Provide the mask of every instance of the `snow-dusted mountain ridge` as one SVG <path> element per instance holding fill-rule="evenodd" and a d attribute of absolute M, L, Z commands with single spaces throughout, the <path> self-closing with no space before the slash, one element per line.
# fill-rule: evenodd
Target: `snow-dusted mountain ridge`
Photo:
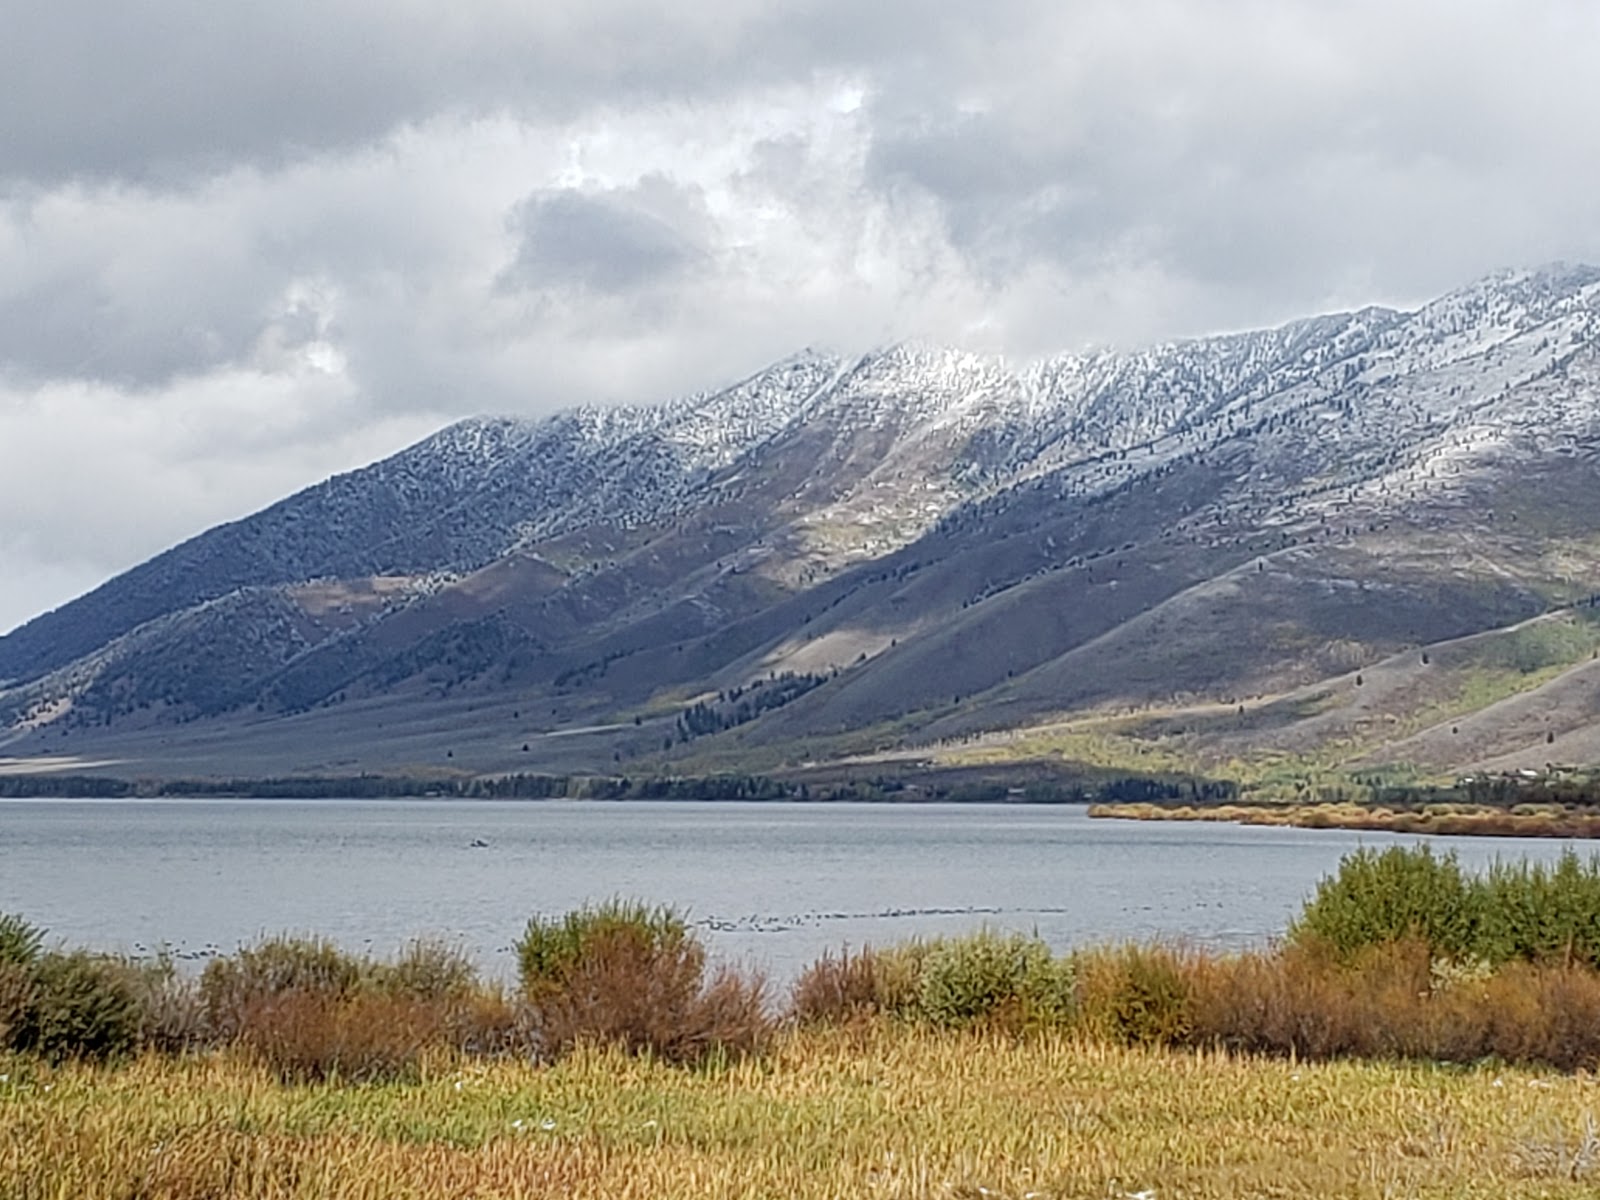
<path fill-rule="evenodd" d="M 306 489 L 252 516 L 207 531 L 0 640 L 0 714 L 35 731 L 325 707 L 337 698 L 435 686 L 446 659 L 464 686 L 540 695 L 552 713 L 612 713 L 783 669 L 830 679 L 786 709 L 786 721 L 845 730 L 932 704 L 930 662 L 954 681 L 972 638 L 1006 639 L 988 619 L 1049 625 L 1005 667 L 980 654 L 958 694 L 1045 711 L 1055 693 L 1027 693 L 1017 679 L 1049 677 L 1048 662 L 1150 620 L 1257 559 L 1260 588 L 1279 570 L 1322 598 L 1345 585 L 1409 587 L 1412 640 L 1471 632 L 1474 623 L 1544 612 L 1583 570 L 1583 547 L 1600 543 L 1576 499 L 1600 449 L 1600 268 L 1567 265 L 1497 273 L 1410 312 L 1375 307 L 1302 319 L 1274 329 L 1057 357 L 1023 367 L 956 349 L 909 342 L 851 358 L 805 350 L 728 387 L 665 403 L 568 410 L 540 420 L 480 418 L 459 422 L 390 458 Z M 1407 628 L 1315 606 L 1281 613 L 1294 629 L 1294 666 L 1250 666 L 1259 678 L 1298 678 L 1356 647 L 1404 643 Z M 1241 678 L 1217 666 L 1183 670 L 1185 685 L 1228 692 Z M 1537 544 L 1490 521 L 1501 509 L 1549 535 Z M 1122 573 L 1106 587 L 1106 555 Z"/>

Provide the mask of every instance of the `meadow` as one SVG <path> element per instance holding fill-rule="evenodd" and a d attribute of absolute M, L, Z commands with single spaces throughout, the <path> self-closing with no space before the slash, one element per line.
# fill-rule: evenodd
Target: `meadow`
<path fill-rule="evenodd" d="M 1544 1197 L 1592 1195 L 1599 1149 L 1595 1136 L 1596 1085 L 1590 1077 L 1482 1066 L 1458 1070 L 1423 1064 L 1344 1062 L 1313 1064 L 1232 1054 L 1121 1047 L 1057 1032 L 1025 1036 L 883 1023 L 789 1031 L 762 1058 L 688 1069 L 613 1049 L 584 1048 L 552 1064 L 448 1059 L 408 1083 L 284 1085 L 266 1068 L 231 1055 L 170 1059 L 148 1055 L 112 1068 L 0 1059 L 0 1197 L 123 1200 L 128 1197 L 622 1197 L 962 1198 L 1339 1196 Z"/>

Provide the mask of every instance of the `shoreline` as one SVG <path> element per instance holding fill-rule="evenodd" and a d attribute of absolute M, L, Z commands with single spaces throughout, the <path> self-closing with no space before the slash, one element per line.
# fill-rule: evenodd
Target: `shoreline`
<path fill-rule="evenodd" d="M 1236 804 L 1216 806 L 1168 806 L 1152 803 L 1092 803 L 1087 807 L 1090 818 L 1149 821 L 1190 821 L 1312 829 L 1330 829 L 1407 834 L 1600 840 L 1600 810 L 1572 811 L 1558 805 L 1520 805 L 1515 809 L 1442 803 L 1416 810 L 1329 803 L 1262 805 Z"/>

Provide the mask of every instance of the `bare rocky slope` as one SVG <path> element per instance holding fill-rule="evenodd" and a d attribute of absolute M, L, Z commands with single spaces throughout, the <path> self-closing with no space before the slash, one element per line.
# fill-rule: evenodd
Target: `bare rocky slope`
<path fill-rule="evenodd" d="M 1600 269 L 1565 266 L 1497 274 L 1413 312 L 1373 309 L 1131 352 L 1065 356 L 1022 370 L 960 351 L 906 344 L 852 360 L 806 351 L 728 389 L 661 405 L 567 412 L 540 422 L 477 419 L 187 542 L 0 639 L 0 753 L 18 763 L 93 762 L 130 772 L 235 774 L 367 769 L 556 770 L 768 768 L 848 754 L 972 742 L 1040 754 L 1094 752 L 1211 765 L 1276 756 L 1368 767 L 1408 763 L 1428 772 L 1600 757 L 1590 598 L 1600 587 Z M 1060 739 L 1017 737 L 1026 729 L 1065 730 Z"/>

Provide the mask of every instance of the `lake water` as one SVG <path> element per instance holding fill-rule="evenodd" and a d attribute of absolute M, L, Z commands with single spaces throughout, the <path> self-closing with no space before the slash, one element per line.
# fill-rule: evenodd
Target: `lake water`
<path fill-rule="evenodd" d="M 1534 840 L 1412 837 L 1208 824 L 1092 820 L 1077 806 L 391 801 L 0 801 L 0 911 L 19 912 L 70 944 L 140 954 L 164 943 L 185 957 L 228 951 L 265 933 L 315 931 L 354 949 L 390 953 L 412 935 L 437 934 L 460 940 L 495 975 L 512 974 L 510 946 L 532 913 L 551 914 L 619 894 L 687 909 L 716 953 L 788 977 L 827 949 L 992 927 L 1037 932 L 1056 948 L 1121 939 L 1176 938 L 1231 949 L 1279 935 L 1316 883 L 1355 847 L 1424 840 L 1458 851 L 1464 863 L 1558 856 L 1561 844 Z"/>

